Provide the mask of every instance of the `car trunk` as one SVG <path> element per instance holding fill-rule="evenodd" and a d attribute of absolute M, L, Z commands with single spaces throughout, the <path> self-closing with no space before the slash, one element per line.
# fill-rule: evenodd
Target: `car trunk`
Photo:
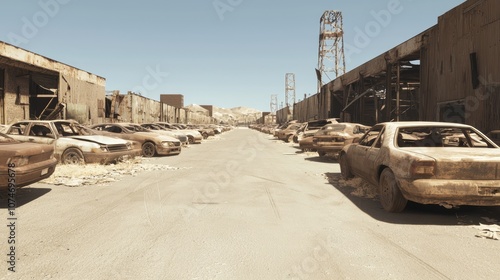
<path fill-rule="evenodd" d="M 500 180 L 500 149 L 496 148 L 456 148 L 446 147 L 444 148 L 412 148 L 412 151 L 428 156 L 436 160 L 436 164 L 434 170 L 434 178 L 441 179 L 450 179 L 487 180 Z"/>

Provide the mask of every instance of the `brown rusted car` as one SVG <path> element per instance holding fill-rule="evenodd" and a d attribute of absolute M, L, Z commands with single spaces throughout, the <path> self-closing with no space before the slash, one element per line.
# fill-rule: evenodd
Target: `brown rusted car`
<path fill-rule="evenodd" d="M 382 205 L 385 210 L 391 212 L 399 212 L 404 210 L 408 200 L 424 204 L 438 204 L 448 208 L 460 205 L 493 206 L 500 206 L 500 149 L 497 145 L 478 130 L 469 125 L 440 122 L 393 122 L 377 124 L 362 137 L 358 143 L 347 145 L 340 153 L 340 160 L 341 173 L 344 178 L 348 179 L 355 175 L 379 187 L 380 199 Z"/>
<path fill-rule="evenodd" d="M 319 156 L 323 156 L 328 155 L 336 156 L 342 149 L 346 145 L 355 142 L 356 137 L 359 140 L 370 128 L 371 127 L 356 123 L 338 123 L 336 124 L 329 124 L 324 126 L 319 130 L 315 133 L 311 140 L 311 145 L 313 150 L 317 152 Z"/>
<path fill-rule="evenodd" d="M 0 189 L 14 187 L 22 187 L 36 182 L 49 177 L 54 173 L 57 162 L 54 156 L 54 145 L 31 143 L 22 143 L 0 132 L 0 158 L 3 158 L 0 162 Z"/>
<path fill-rule="evenodd" d="M 155 133 L 147 130 L 139 125 L 131 123 L 106 123 L 104 124 L 93 125 L 89 127 L 97 133 L 104 135 L 112 136 L 140 143 L 142 151 L 142 155 L 145 157 L 152 157 L 156 155 L 177 155 L 181 153 L 181 143 L 178 139 L 168 136 Z"/>

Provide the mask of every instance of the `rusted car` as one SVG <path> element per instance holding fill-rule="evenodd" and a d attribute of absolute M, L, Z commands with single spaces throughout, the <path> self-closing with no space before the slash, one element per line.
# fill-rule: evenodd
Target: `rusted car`
<path fill-rule="evenodd" d="M 377 124 L 371 129 L 356 143 L 348 145 L 340 152 L 340 160 L 341 173 L 344 178 L 348 179 L 355 175 L 374 185 L 378 186 L 381 204 L 386 211 L 393 212 L 399 212 L 404 210 L 408 200 L 423 204 L 437 204 L 447 207 L 463 205 L 488 206 L 500 206 L 500 149 L 496 144 L 475 128 L 469 125 L 439 122 L 394 122 Z"/>
<path fill-rule="evenodd" d="M 338 155 L 344 146 L 348 144 L 353 143 L 356 138 L 359 140 L 371 127 L 356 123 L 339 123 L 337 124 L 329 124 L 324 126 L 319 130 L 315 134 L 312 138 L 311 143 L 313 150 L 317 151 L 319 156 L 324 156 L 328 154 L 334 156 Z"/>
<path fill-rule="evenodd" d="M 203 138 L 209 138 L 207 137 L 209 136 L 205 137 L 198 130 L 182 128 L 182 130 L 178 125 L 167 123 L 169 122 L 155 122 L 154 124 L 158 125 L 161 127 L 186 134 L 187 137 L 190 144 L 197 144 L 201 143 Z"/>
<path fill-rule="evenodd" d="M 301 127 L 295 134 L 293 139 L 294 143 L 298 143 L 303 139 L 314 136 L 315 133 L 324 126 L 328 124 L 336 123 L 340 122 L 338 118 L 331 118 L 327 119 L 317 120 L 305 122 Z M 312 144 L 311 147 L 309 148 L 312 148 Z"/>
<path fill-rule="evenodd" d="M 54 145 L 54 154 L 57 160 L 64 164 L 95 163 L 106 164 L 127 158 L 131 158 L 139 154 L 140 150 L 134 148 L 133 143 L 121 139 L 99 135 L 93 135 L 76 121 L 68 120 L 24 120 L 12 124 L 8 126 L 6 133 L 13 138 L 22 142 L 30 142 Z"/>
<path fill-rule="evenodd" d="M 36 182 L 49 177 L 54 173 L 56 167 L 57 161 L 54 155 L 54 145 L 31 143 L 24 143 L 16 140 L 6 134 L 0 133 L 0 156 L 2 159 L 0 162 L 0 189 L 7 188 L 13 186 L 19 188 Z"/>
<path fill-rule="evenodd" d="M 182 145 L 186 146 L 189 144 L 189 140 L 187 135 L 177 130 L 168 129 L 156 124 L 152 123 L 144 123 L 139 125 L 150 131 L 176 138 L 182 143 Z"/>
<path fill-rule="evenodd" d="M 139 142 L 141 146 L 142 154 L 145 157 L 152 157 L 156 155 L 177 155 L 181 153 L 181 142 L 177 139 L 169 136 L 157 134 L 153 132 L 137 131 L 133 124 L 127 123 L 107 123 L 103 124 L 91 125 L 90 128 L 103 135 L 118 137 L 127 140 Z"/>
<path fill-rule="evenodd" d="M 293 124 L 289 124 L 287 127 L 276 132 L 276 136 L 278 139 L 288 143 L 293 141 L 293 138 L 296 132 L 300 129 L 303 124 L 304 123 L 291 123 Z"/>

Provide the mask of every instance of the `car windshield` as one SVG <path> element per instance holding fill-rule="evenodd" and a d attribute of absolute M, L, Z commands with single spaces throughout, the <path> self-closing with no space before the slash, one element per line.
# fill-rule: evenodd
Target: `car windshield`
<path fill-rule="evenodd" d="M 61 136 L 74 136 L 87 135 L 92 134 L 90 130 L 84 129 L 84 127 L 77 123 L 73 122 L 64 122 L 60 121 L 58 122 L 54 122 L 54 124 L 58 132 Z"/>
<path fill-rule="evenodd" d="M 426 126 L 424 127 L 415 127 L 399 128 L 397 135 L 397 146 L 402 147 L 477 147 L 484 148 L 489 147 L 493 148 L 494 146 L 485 138 L 481 136 L 475 131 L 469 128 L 445 127 Z"/>

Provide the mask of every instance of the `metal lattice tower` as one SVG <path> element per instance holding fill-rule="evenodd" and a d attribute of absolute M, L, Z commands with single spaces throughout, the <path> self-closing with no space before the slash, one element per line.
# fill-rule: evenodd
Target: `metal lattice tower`
<path fill-rule="evenodd" d="M 277 107 L 278 107 L 277 95 L 271 95 L 271 99 L 270 106 L 271 115 L 275 115 L 278 109 Z"/>
<path fill-rule="evenodd" d="M 319 92 L 323 83 L 322 81 L 325 76 L 331 80 L 333 79 L 327 73 L 333 73 L 335 78 L 344 74 L 346 69 L 345 66 L 345 60 L 343 40 L 343 34 L 342 13 L 338 11 L 329 10 L 331 11 L 325 11 L 320 20 L 319 48 L 318 55 L 318 70 L 320 75 L 318 83 L 318 92 Z"/>
<path fill-rule="evenodd" d="M 285 100 L 286 106 L 289 106 L 295 104 L 296 97 L 295 92 L 295 74 L 293 73 L 286 73 L 285 78 Z M 290 102 L 290 101 L 292 101 L 291 105 Z"/>

